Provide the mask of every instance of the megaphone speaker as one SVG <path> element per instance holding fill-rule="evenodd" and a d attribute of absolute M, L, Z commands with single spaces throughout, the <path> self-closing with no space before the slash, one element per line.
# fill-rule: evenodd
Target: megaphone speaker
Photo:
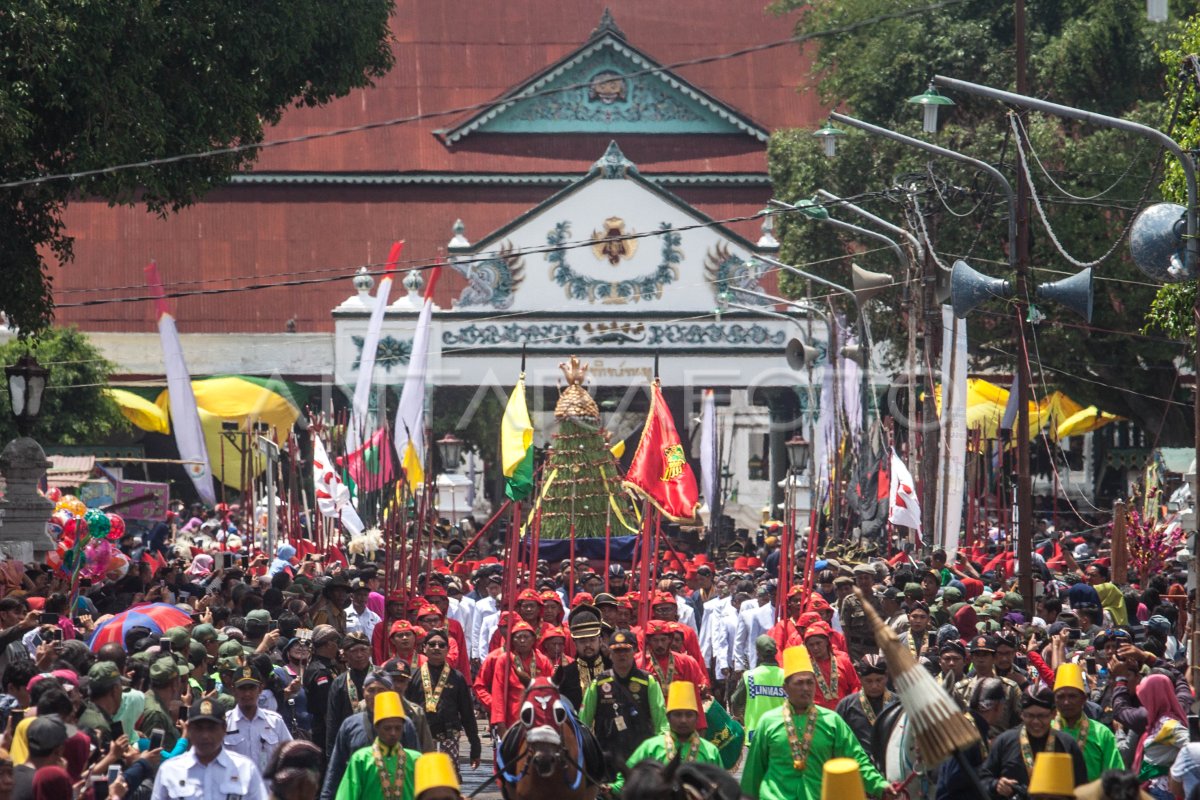
<path fill-rule="evenodd" d="M 1186 210 L 1183 206 L 1171 203 L 1159 203 L 1149 206 L 1138 214 L 1130 230 L 1129 244 L 1131 255 L 1137 267 L 1151 279 L 1162 282 L 1181 282 L 1195 277 L 1184 272 L 1184 235 L 1186 228 L 1185 214 Z"/>
<path fill-rule="evenodd" d="M 1039 285 L 1036 290 L 1037 297 L 1055 301 L 1074 311 L 1090 323 L 1093 309 L 1092 268 L 1087 268 L 1076 274 L 1055 282 Z"/>
<path fill-rule="evenodd" d="M 813 367 L 820 358 L 820 352 L 817 348 L 810 345 L 797 338 L 792 338 L 785 347 L 785 356 L 788 366 L 795 371 L 799 371 Z"/>
<path fill-rule="evenodd" d="M 939 266 L 936 270 L 935 296 L 937 303 L 942 304 L 951 298 L 951 282 L 952 272 Z"/>
<path fill-rule="evenodd" d="M 889 274 L 867 271 L 856 264 L 852 264 L 852 283 L 853 291 L 860 303 L 865 301 L 879 294 L 887 287 L 893 284 L 893 279 Z"/>
<path fill-rule="evenodd" d="M 1006 298 L 1012 296 L 1012 287 L 1008 280 L 988 277 L 970 267 L 965 261 L 957 260 L 953 266 L 951 278 L 951 304 L 956 318 L 963 319 L 973 309 L 993 298 Z"/>
<path fill-rule="evenodd" d="M 844 345 L 840 352 L 843 357 L 852 361 L 861 367 L 865 366 L 865 350 L 858 344 Z"/>

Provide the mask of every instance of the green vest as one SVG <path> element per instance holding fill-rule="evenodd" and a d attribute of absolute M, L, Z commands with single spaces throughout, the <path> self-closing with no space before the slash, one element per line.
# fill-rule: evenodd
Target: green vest
<path fill-rule="evenodd" d="M 742 675 L 746 694 L 745 721 L 744 726 L 748 736 L 753 733 L 761 716 L 772 709 L 782 706 L 786 699 L 783 687 L 784 677 L 782 668 L 776 665 L 760 665 Z"/>

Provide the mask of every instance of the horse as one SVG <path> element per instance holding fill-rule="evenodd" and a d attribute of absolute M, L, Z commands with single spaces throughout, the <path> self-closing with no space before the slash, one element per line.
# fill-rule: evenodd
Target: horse
<path fill-rule="evenodd" d="M 620 767 L 626 776 L 621 796 L 645 800 L 738 800 L 743 797 L 738 781 L 725 769 L 716 765 L 691 763 L 682 763 L 680 751 L 669 763 L 665 764 L 649 759 L 640 762 L 631 768 Z"/>
<path fill-rule="evenodd" d="M 884 778 L 893 785 L 906 782 L 905 792 L 910 800 L 927 800 L 935 796 L 937 775 L 929 772 L 916 749 L 916 740 L 908 725 L 908 716 L 901 704 L 895 703 L 882 711 L 877 718 L 874 731 L 875 759 Z"/>
<path fill-rule="evenodd" d="M 534 679 L 525 690 L 520 708 L 519 719 L 506 733 L 497 754 L 496 768 L 502 795 L 507 800 L 540 800 L 547 797 L 556 800 L 595 800 L 604 773 L 602 752 L 592 732 L 582 725 L 551 681 L 544 677 Z"/>

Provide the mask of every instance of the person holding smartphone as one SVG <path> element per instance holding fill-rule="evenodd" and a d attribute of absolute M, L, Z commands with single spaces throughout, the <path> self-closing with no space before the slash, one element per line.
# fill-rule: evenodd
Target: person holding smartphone
<path fill-rule="evenodd" d="M 116 664 L 109 661 L 99 661 L 91 667 L 88 673 L 88 699 L 78 721 L 79 727 L 86 731 L 98 730 L 102 733 L 101 742 L 105 744 L 113 739 L 112 729 L 115 715 L 120 708 L 124 687 L 124 679 Z"/>
<path fill-rule="evenodd" d="M 167 656 L 155 660 L 149 670 L 151 692 L 146 696 L 145 707 L 139 726 L 139 732 L 148 737 L 153 730 L 160 729 L 164 732 L 162 746 L 166 750 L 172 750 L 179 737 L 175 713 L 181 694 L 181 681 L 185 679 L 188 672 L 187 667 L 179 665 L 173 657 Z"/>

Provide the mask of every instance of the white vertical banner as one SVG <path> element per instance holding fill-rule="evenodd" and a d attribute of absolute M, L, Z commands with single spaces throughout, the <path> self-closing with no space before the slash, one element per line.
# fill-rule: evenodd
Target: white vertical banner
<path fill-rule="evenodd" d="M 942 305 L 943 322 L 941 430 L 941 446 L 939 454 L 939 479 L 937 488 L 936 539 L 946 551 L 949 563 L 953 563 L 960 539 L 965 485 L 967 434 L 967 384 L 968 366 L 966 321 L 955 318 L 951 306 Z"/>
<path fill-rule="evenodd" d="M 322 441 L 317 434 L 313 433 L 312 438 L 313 454 L 312 463 L 313 467 L 314 493 L 318 508 L 322 516 L 339 520 L 346 531 L 352 536 L 362 534 L 364 525 L 352 504 L 349 488 L 343 483 L 327 453 Z"/>
<path fill-rule="evenodd" d="M 430 271 L 423 304 L 417 320 L 409 366 L 401 392 L 393 433 L 396 450 L 408 484 L 415 493 L 424 482 L 425 434 L 426 376 L 434 290 L 440 271 L 440 264 Z"/>
<path fill-rule="evenodd" d="M 164 366 L 167 382 L 171 427 L 184 468 L 192 481 L 201 501 L 210 506 L 216 505 L 216 496 L 210 462 L 191 382 L 174 318 L 169 312 L 162 283 L 154 261 L 145 268 L 146 284 L 154 296 L 158 318 L 157 322 L 163 353 Z"/>
<path fill-rule="evenodd" d="M 862 371 L 857 362 L 849 358 L 840 356 L 842 404 L 850 434 L 851 440 L 857 442 L 862 430 L 862 388 L 861 383 Z M 854 336 L 847 334 L 844 337 L 847 346 L 859 343 Z M 868 359 L 869 355 L 863 344 L 863 352 Z"/>
<path fill-rule="evenodd" d="M 704 389 L 702 395 L 702 404 L 700 430 L 701 438 L 700 444 L 701 490 L 710 513 L 710 526 L 715 526 L 718 522 L 712 515 L 717 511 L 719 462 L 718 451 L 717 422 L 714 390 Z"/>
<path fill-rule="evenodd" d="M 387 263 L 387 272 L 381 280 L 376 295 L 376 302 L 371 314 L 360 357 L 358 375 L 345 442 L 346 454 L 356 452 L 369 437 L 375 427 L 370 418 L 369 404 L 379 340 L 393 281 L 392 272 L 400 257 L 405 242 L 399 241 L 392 244 Z"/>
<path fill-rule="evenodd" d="M 916 533 L 918 546 L 922 546 L 922 517 L 919 499 L 915 490 L 915 483 L 908 469 L 893 448 L 891 454 L 888 522 L 913 529 Z"/>

